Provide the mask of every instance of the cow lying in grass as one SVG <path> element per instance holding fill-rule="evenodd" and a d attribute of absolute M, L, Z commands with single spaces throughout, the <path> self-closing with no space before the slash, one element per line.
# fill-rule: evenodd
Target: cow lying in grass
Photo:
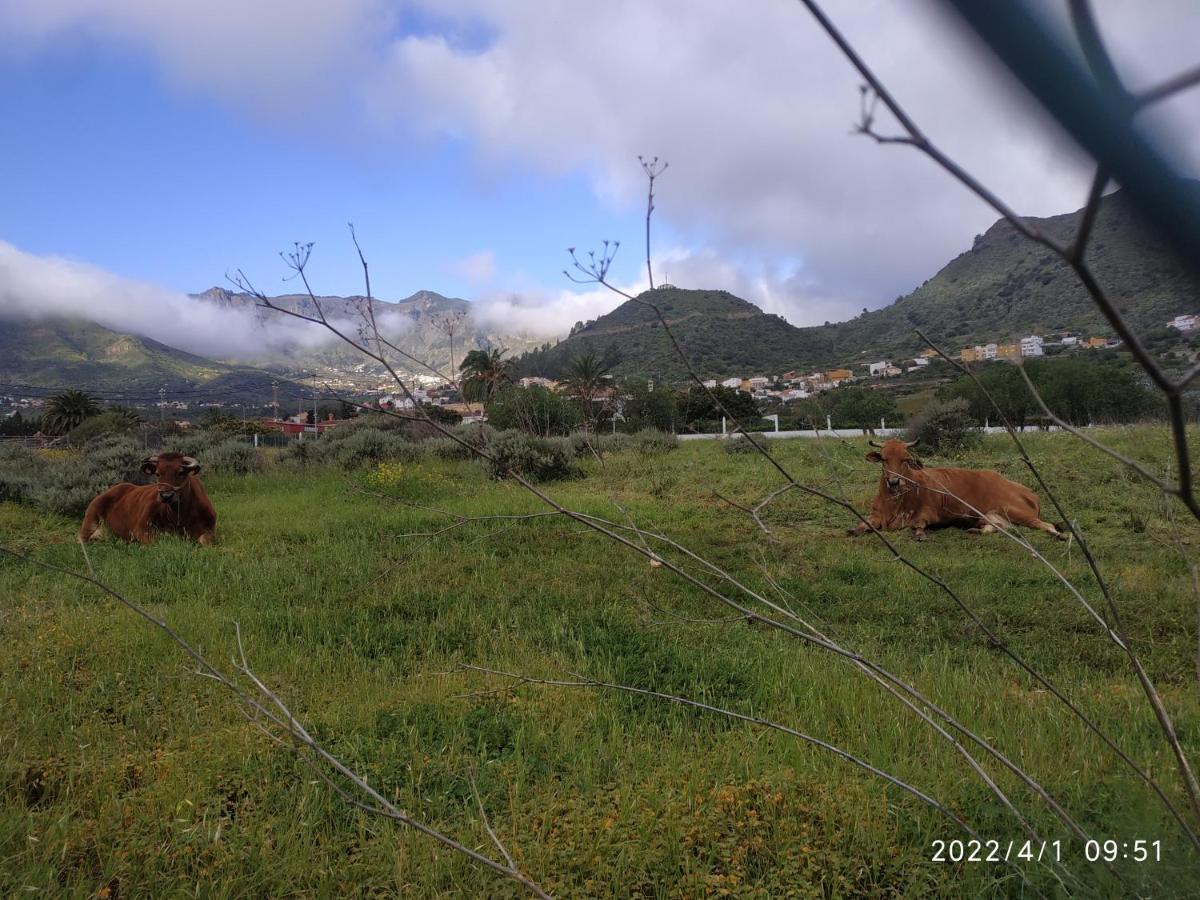
<path fill-rule="evenodd" d="M 113 486 L 92 500 L 87 509 L 79 535 L 81 541 L 91 541 L 98 538 L 104 526 L 121 539 L 149 544 L 159 532 L 174 533 L 194 540 L 203 545 L 213 544 L 216 514 L 199 478 L 200 465 L 194 458 L 177 453 L 164 453 L 146 459 L 141 466 L 143 473 L 156 477 L 156 484 L 136 485 L 126 482 Z"/>
<path fill-rule="evenodd" d="M 912 528 L 915 540 L 924 541 L 927 527 L 943 525 L 966 525 L 970 533 L 991 533 L 1014 524 L 1042 530 L 1063 541 L 1068 538 L 1056 526 L 1041 519 L 1039 498 L 1032 490 L 993 471 L 956 468 L 928 468 L 909 451 L 917 443 L 891 439 L 881 445 L 871 442 L 878 450 L 867 454 L 865 459 L 883 465 L 879 485 L 868 520 L 871 526 L 861 523 L 849 533 L 859 536 L 874 528 L 883 531 Z"/>

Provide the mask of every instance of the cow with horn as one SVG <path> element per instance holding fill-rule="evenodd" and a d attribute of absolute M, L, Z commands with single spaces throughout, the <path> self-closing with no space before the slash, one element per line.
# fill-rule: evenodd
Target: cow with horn
<path fill-rule="evenodd" d="M 868 442 L 877 449 L 867 453 L 866 460 L 882 466 L 878 488 L 867 523 L 860 522 L 850 533 L 858 537 L 870 530 L 890 531 L 912 528 L 915 540 L 924 541 L 927 527 L 947 525 L 965 526 L 972 533 L 990 533 L 1016 525 L 1042 530 L 1063 541 L 1068 537 L 1055 526 L 1041 519 L 1039 498 L 1032 490 L 993 471 L 958 468 L 928 468 L 911 452 L 918 442 L 890 439 L 884 443 Z"/>
<path fill-rule="evenodd" d="M 127 482 L 115 485 L 93 499 L 87 508 L 79 535 L 81 542 L 96 540 L 106 525 L 112 534 L 127 541 L 149 544 L 159 532 L 173 533 L 205 545 L 214 543 L 216 513 L 198 476 L 201 466 L 195 458 L 178 453 L 162 453 L 143 460 L 141 468 L 143 473 L 156 479 L 155 484 L 137 485 Z"/>

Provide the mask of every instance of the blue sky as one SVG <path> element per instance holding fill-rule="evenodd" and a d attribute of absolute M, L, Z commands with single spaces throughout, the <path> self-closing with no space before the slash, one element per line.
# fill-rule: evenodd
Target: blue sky
<path fill-rule="evenodd" d="M 284 272 L 276 254 L 296 240 L 316 241 L 312 274 L 319 289 L 332 293 L 361 293 L 361 274 L 345 224 L 353 221 L 370 260 L 376 293 L 395 299 L 423 289 L 470 298 L 479 287 L 457 269 L 458 261 L 488 250 L 502 260 L 512 282 L 555 283 L 566 261 L 565 246 L 637 230 L 637 217 L 598 202 L 588 180 L 578 173 L 547 177 L 517 165 L 492 173 L 473 165 L 465 142 L 448 138 L 334 140 L 315 133 L 293 137 L 194 93 L 165 85 L 148 60 L 90 44 L 16 60 L 0 58 L 0 82 L 17 89 L 0 92 L 0 117 L 13 140 L 5 142 L 0 159 L 0 236 L 29 252 L 81 258 L 125 277 L 150 280 L 183 292 L 224 284 L 225 271 L 242 266 L 270 292 L 289 290 L 279 282 Z"/>
<path fill-rule="evenodd" d="M 644 183 L 636 155 L 661 155 L 672 163 L 659 185 L 654 247 L 656 270 L 683 287 L 726 289 L 800 325 L 843 319 L 890 302 L 926 280 L 996 220 L 995 214 L 917 153 L 852 136 L 859 80 L 799 5 L 789 0 L 763 0 L 751 6 L 719 0 L 609 0 L 602 9 L 554 0 L 228 0 L 5 0 L 0 9 L 0 282 L 0 312 L 104 308 L 110 321 L 145 316 L 131 301 L 203 290 L 240 265 L 268 293 L 288 290 L 277 254 L 296 240 L 316 242 L 311 272 L 317 291 L 346 294 L 362 290 L 345 223 L 354 221 L 370 260 L 376 295 L 398 299 L 423 288 L 476 301 L 477 316 L 500 328 L 556 335 L 620 302 L 611 292 L 571 284 L 561 275 L 567 246 L 590 247 L 609 237 L 624 241 L 611 279 L 627 291 L 642 290 Z M 969 39 L 944 19 L 933 0 L 828 0 L 827 10 L 933 140 L 1024 215 L 1050 215 L 1078 209 L 1086 196 L 1090 166 Z M 1151 84 L 1195 64 L 1200 10 L 1191 0 L 1160 0 L 1138 5 L 1097 2 L 1100 22 L 1130 87 Z M 1190 175 L 1200 171 L 1200 91 L 1167 104 Z"/>

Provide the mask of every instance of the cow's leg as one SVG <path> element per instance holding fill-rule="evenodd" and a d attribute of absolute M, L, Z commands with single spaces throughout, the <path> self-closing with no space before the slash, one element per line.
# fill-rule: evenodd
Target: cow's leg
<path fill-rule="evenodd" d="M 1064 541 L 1069 540 L 1070 535 L 1061 531 L 1052 523 L 1044 521 L 1039 518 L 1032 523 L 1032 527 L 1044 531 L 1058 539 Z"/>
<path fill-rule="evenodd" d="M 197 537 L 198 544 L 202 546 L 212 546 L 215 542 L 215 534 L 212 530 L 204 532 Z"/>
<path fill-rule="evenodd" d="M 912 526 L 914 539 L 918 541 L 926 541 L 926 534 L 925 529 L 928 523 L 924 518 L 919 518 L 912 523 Z"/>
<path fill-rule="evenodd" d="M 873 529 L 878 530 L 883 530 L 883 522 L 873 514 L 868 517 L 867 522 L 860 521 L 857 526 L 848 530 L 848 535 L 857 537 L 862 535 Z"/>

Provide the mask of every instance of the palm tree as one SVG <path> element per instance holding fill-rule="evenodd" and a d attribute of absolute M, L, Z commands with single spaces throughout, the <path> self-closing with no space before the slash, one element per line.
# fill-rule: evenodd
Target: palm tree
<path fill-rule="evenodd" d="M 609 386 L 608 374 L 611 366 L 597 356 L 592 350 L 570 361 L 567 375 L 561 381 L 562 388 L 569 394 L 578 398 L 583 405 L 585 415 L 589 422 L 594 422 L 596 402 Z"/>
<path fill-rule="evenodd" d="M 469 352 L 459 367 L 464 377 L 461 389 L 465 400 L 486 402 L 491 400 L 503 386 L 511 382 L 512 378 L 513 361 L 502 358 L 508 350 L 492 348 L 488 350 L 475 349 Z"/>
<path fill-rule="evenodd" d="M 51 398 L 47 403 L 41 419 L 41 428 L 44 433 L 55 435 L 67 434 L 86 419 L 101 413 L 101 406 L 93 396 L 78 390 L 68 390 Z"/>

